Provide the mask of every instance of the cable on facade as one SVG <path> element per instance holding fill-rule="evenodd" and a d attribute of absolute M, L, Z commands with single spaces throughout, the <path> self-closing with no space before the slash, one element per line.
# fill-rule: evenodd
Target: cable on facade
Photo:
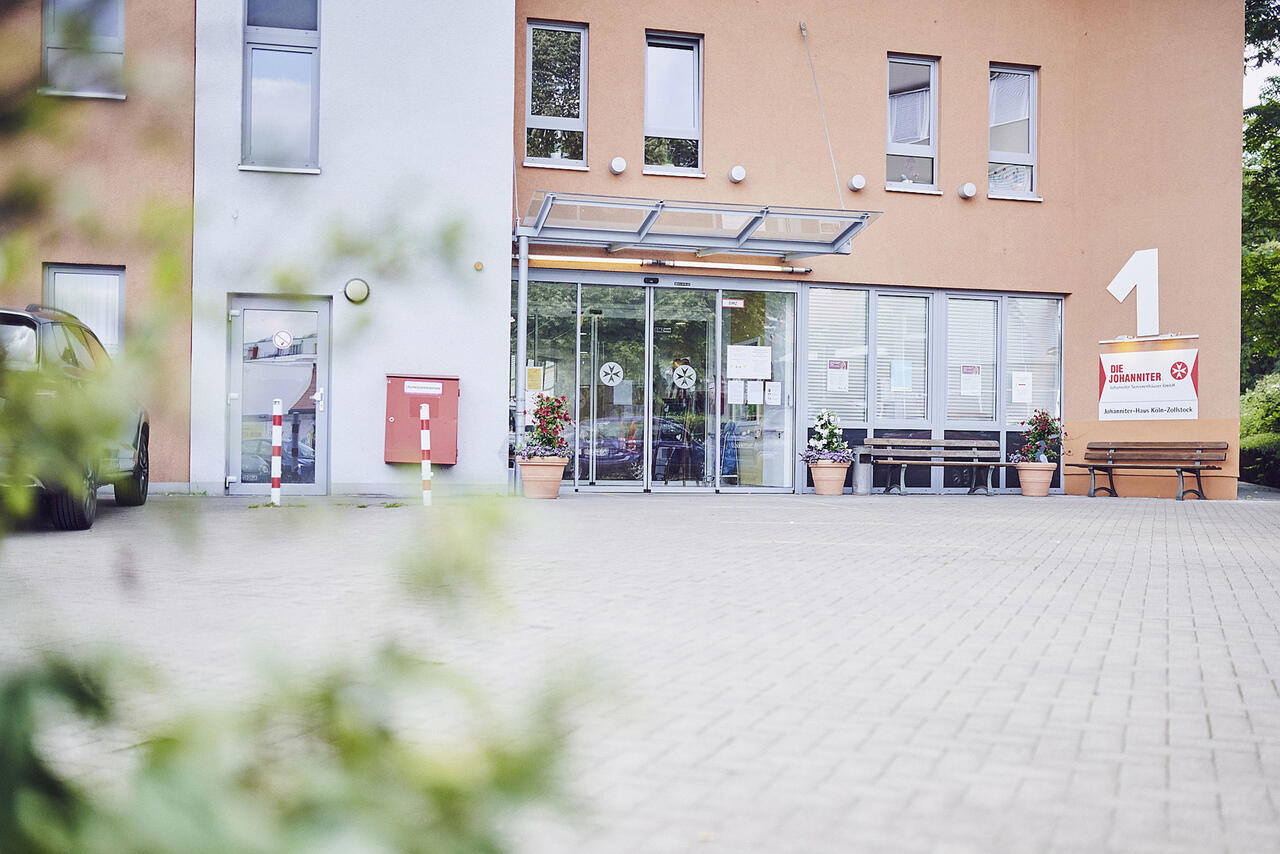
<path fill-rule="evenodd" d="M 808 42 L 806 22 L 801 21 L 799 25 L 801 34 L 804 39 L 805 47 L 818 100 L 818 104 L 830 155 L 833 174 L 837 188 L 838 201 L 842 210 L 845 210 L 844 197 L 839 174 L 836 164 L 827 120 L 814 65 Z"/>

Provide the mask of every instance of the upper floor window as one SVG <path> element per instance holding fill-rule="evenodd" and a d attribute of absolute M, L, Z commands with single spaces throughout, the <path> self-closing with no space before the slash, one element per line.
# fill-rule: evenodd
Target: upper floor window
<path fill-rule="evenodd" d="M 989 194 L 1034 197 L 1036 193 L 1036 114 L 1037 110 L 1036 73 L 1035 69 L 994 65 L 990 66 L 989 105 Z"/>
<path fill-rule="evenodd" d="M 124 0 L 43 0 L 43 29 L 42 92 L 49 94 L 71 95 L 85 97 L 124 98 Z"/>
<path fill-rule="evenodd" d="M 45 266 L 44 300 L 46 304 L 73 314 L 94 332 L 108 352 L 116 355 L 122 350 L 125 322 L 125 268 L 119 267 L 49 264 Z"/>
<path fill-rule="evenodd" d="M 587 28 L 579 25 L 531 22 L 528 27 L 526 54 L 526 160 L 533 163 L 586 165 Z"/>
<path fill-rule="evenodd" d="M 318 172 L 318 117 L 319 17 L 318 0 L 247 0 L 244 39 L 244 79 L 242 130 L 242 166 Z"/>
<path fill-rule="evenodd" d="M 645 166 L 647 171 L 675 173 L 701 173 L 702 106 L 701 38 L 646 33 L 645 91 Z"/>
<path fill-rule="evenodd" d="M 936 189 L 937 133 L 937 60 L 890 55 L 888 62 L 887 136 L 886 183 L 889 187 L 907 189 Z"/>

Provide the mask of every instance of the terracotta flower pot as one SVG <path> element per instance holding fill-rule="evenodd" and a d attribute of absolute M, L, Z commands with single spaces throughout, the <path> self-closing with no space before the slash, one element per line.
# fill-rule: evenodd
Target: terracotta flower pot
<path fill-rule="evenodd" d="M 1015 464 L 1021 487 L 1022 495 L 1032 497 L 1044 497 L 1048 495 L 1053 475 L 1058 467 L 1057 463 L 1024 462 Z"/>
<path fill-rule="evenodd" d="M 816 494 L 821 495 L 841 495 L 843 491 L 843 486 L 850 463 L 827 460 L 822 460 L 808 463 Z"/>
<path fill-rule="evenodd" d="M 525 497 L 537 499 L 554 499 L 558 497 L 560 487 L 565 467 L 569 461 L 567 457 L 534 457 L 534 458 L 518 460 Z"/>

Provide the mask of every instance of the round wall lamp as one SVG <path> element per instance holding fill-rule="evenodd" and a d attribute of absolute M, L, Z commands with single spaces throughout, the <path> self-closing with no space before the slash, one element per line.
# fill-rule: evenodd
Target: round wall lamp
<path fill-rule="evenodd" d="M 736 184 L 744 181 L 747 175 L 745 168 L 740 165 L 734 165 L 729 171 L 728 176 L 730 181 Z"/>
<path fill-rule="evenodd" d="M 612 159 L 610 163 L 609 168 L 612 174 L 617 175 L 622 174 L 625 170 L 627 166 L 626 160 L 622 156 L 617 156 Z"/>
<path fill-rule="evenodd" d="M 849 189 L 856 192 L 866 187 L 866 178 L 861 174 L 855 174 L 848 180 L 847 185 Z"/>
<path fill-rule="evenodd" d="M 958 194 L 962 199 L 971 199 L 976 195 L 977 191 L 976 185 L 971 182 L 967 182 L 959 187 Z"/>
<path fill-rule="evenodd" d="M 345 297 L 353 304 L 360 304 L 364 302 L 369 298 L 371 291 L 369 284 L 364 280 L 360 278 L 353 278 L 345 284 L 343 291 Z"/>

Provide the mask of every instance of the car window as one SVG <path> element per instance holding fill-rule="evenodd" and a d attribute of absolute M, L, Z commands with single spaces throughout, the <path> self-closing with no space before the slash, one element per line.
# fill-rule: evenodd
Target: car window
<path fill-rule="evenodd" d="M 37 363 L 37 334 L 34 325 L 20 318 L 0 318 L 0 357 L 6 367 L 21 369 L 32 369 Z"/>
<path fill-rule="evenodd" d="M 92 332 L 82 327 L 72 327 L 68 329 L 74 338 L 81 340 L 86 346 L 95 366 L 102 371 L 108 368 L 112 365 L 111 359 L 105 349 Z"/>
<path fill-rule="evenodd" d="M 82 336 L 78 327 L 59 324 L 64 330 L 74 356 L 75 363 L 81 371 L 93 371 L 95 367 L 95 362 L 86 342 Z"/>
<path fill-rule="evenodd" d="M 45 369 L 51 369 L 59 367 L 80 370 L 79 363 L 71 343 L 67 335 L 65 327 L 60 324 L 45 324 L 41 330 Z"/>

